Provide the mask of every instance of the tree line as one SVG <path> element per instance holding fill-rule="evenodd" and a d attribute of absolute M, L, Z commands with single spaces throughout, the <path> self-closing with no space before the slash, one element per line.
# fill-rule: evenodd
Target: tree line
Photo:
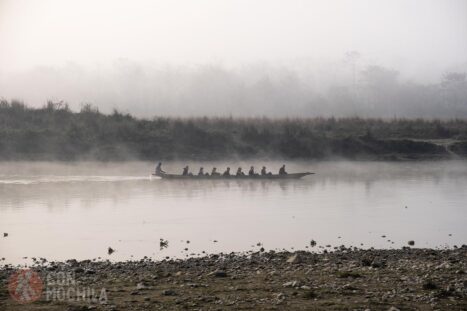
<path fill-rule="evenodd" d="M 461 156 L 467 155 L 467 121 L 462 119 L 436 120 L 395 118 L 391 119 L 363 118 L 216 118 L 201 117 L 197 118 L 181 118 L 155 117 L 150 119 L 136 118 L 129 114 L 115 110 L 110 114 L 102 114 L 98 108 L 89 104 L 83 105 L 80 111 L 73 111 L 64 103 L 48 102 L 43 108 L 32 108 L 19 101 L 0 100 L 0 160 L 125 160 L 186 159 L 207 160 L 235 158 L 321 159 L 335 157 L 358 159 L 444 158 L 457 154 Z M 448 142 L 449 148 L 437 141 Z"/>

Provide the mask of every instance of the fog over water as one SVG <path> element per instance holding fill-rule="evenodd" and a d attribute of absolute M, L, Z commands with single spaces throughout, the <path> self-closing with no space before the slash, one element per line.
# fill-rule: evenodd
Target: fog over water
<path fill-rule="evenodd" d="M 118 1 L 0 0 L 0 97 L 21 100 L 32 106 L 41 107 L 48 100 L 67 102 L 72 109 L 79 110 L 83 103 L 94 103 L 101 111 L 110 112 L 115 108 L 146 118 L 155 115 L 182 116 L 301 116 L 424 117 L 467 117 L 467 2 L 461 0 L 393 1 L 212 1 Z"/>
<path fill-rule="evenodd" d="M 311 249 L 310 242 L 313 238 L 318 244 L 313 251 L 322 251 L 326 245 L 386 248 L 399 248 L 414 239 L 416 247 L 451 247 L 465 244 L 467 213 L 466 208 L 467 166 L 464 161 L 413 162 L 290 162 L 287 167 L 289 172 L 313 171 L 317 174 L 298 180 L 164 180 L 148 177 L 154 163 L 142 162 L 113 163 L 79 162 L 68 163 L 46 162 L 0 162 L 0 228 L 10 236 L 0 239 L 0 254 L 10 263 L 29 262 L 31 256 L 59 259 L 87 259 L 99 257 L 114 260 L 140 259 L 145 256 L 160 259 L 166 256 L 182 258 L 191 254 L 260 250 L 256 243 L 261 242 L 265 249 Z M 228 166 L 266 165 L 270 170 L 276 171 L 282 163 L 270 161 L 247 163 L 220 162 L 210 163 L 189 163 L 193 169 L 202 165 L 207 169 L 215 164 L 220 170 Z M 185 163 L 169 162 L 163 166 L 168 172 L 177 173 Z M 169 240 L 169 247 L 161 250 L 158 243 L 161 238 Z M 106 255 L 109 246 L 117 250 L 113 255 Z"/>

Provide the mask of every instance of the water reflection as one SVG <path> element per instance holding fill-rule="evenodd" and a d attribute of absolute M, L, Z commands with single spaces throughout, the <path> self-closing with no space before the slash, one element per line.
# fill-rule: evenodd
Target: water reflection
<path fill-rule="evenodd" d="M 126 259 L 146 256 L 185 256 L 190 253 L 246 250 L 261 241 L 266 249 L 283 248 L 305 248 L 313 237 L 321 245 L 360 245 L 380 247 L 401 247 L 410 239 L 416 240 L 417 246 L 430 247 L 465 243 L 467 215 L 465 203 L 467 199 L 467 166 L 465 162 L 404 162 L 400 163 L 356 162 L 293 163 L 287 166 L 290 172 L 314 170 L 317 174 L 300 180 L 203 180 L 195 181 L 150 179 L 148 172 L 153 168 L 151 163 L 136 162 L 127 164 L 116 163 L 98 164 L 18 163 L 0 164 L 0 227 L 11 236 L 0 241 L 0 253 L 12 261 L 17 261 L 24 256 L 42 256 L 50 258 L 90 258 L 102 256 L 114 259 Z M 158 245 L 161 238 L 168 239 L 170 247 L 160 251 Z M 166 164 L 166 170 L 173 171 L 182 164 L 174 162 Z M 104 251 L 110 246 L 118 250 L 110 257 Z M 267 162 L 268 168 L 274 169 L 280 166 L 280 162 Z M 191 240 L 188 252 L 183 241 Z M 217 168 L 228 164 L 216 163 Z M 382 240 L 381 234 L 389 237 Z"/>

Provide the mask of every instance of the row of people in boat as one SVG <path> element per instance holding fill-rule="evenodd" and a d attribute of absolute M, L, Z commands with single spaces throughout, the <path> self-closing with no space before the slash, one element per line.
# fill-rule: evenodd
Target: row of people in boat
<path fill-rule="evenodd" d="M 204 172 L 204 168 L 201 166 L 197 175 L 197 176 L 255 176 L 265 176 L 272 175 L 272 173 L 267 171 L 265 166 L 262 167 L 260 173 L 256 173 L 252 165 L 249 170 L 247 175 L 243 171 L 241 167 L 238 168 L 235 174 L 232 174 L 229 167 L 222 173 L 218 172 L 216 167 L 213 167 L 211 173 Z M 166 172 L 162 170 L 162 165 L 160 161 L 156 167 L 156 175 L 166 174 Z M 193 173 L 189 172 L 189 165 L 183 168 L 182 175 L 185 176 L 194 176 Z M 283 164 L 279 170 L 279 175 L 286 175 L 287 173 L 285 169 L 285 165 Z"/>

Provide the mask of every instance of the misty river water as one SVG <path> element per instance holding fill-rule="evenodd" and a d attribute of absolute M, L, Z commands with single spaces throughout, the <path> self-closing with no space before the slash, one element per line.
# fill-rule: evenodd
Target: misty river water
<path fill-rule="evenodd" d="M 263 246 L 266 250 L 297 249 L 321 250 L 339 245 L 382 248 L 400 248 L 413 239 L 416 247 L 451 247 L 467 243 L 467 163 L 459 161 L 417 162 L 353 162 L 330 161 L 326 162 L 296 162 L 286 164 L 289 172 L 312 171 L 317 174 L 298 180 L 280 181 L 236 180 L 167 181 L 149 177 L 155 164 L 146 162 L 107 163 L 87 162 L 65 163 L 41 162 L 0 162 L 0 258 L 4 257 L 6 263 L 29 263 L 31 257 L 44 257 L 51 260 L 102 258 L 116 260 L 140 259 L 146 256 L 154 258 L 197 256 L 203 252 L 210 253 L 256 250 Z M 251 163 L 189 163 L 195 172 L 201 164 L 208 172 L 214 164 L 221 172 L 227 165 L 235 169 L 239 164 L 246 169 Z M 184 163 L 164 163 L 164 170 L 179 174 Z M 276 172 L 281 163 L 276 162 L 252 163 L 258 168 L 264 164 Z M 168 240 L 168 247 L 160 250 L 160 239 Z M 111 247 L 117 251 L 108 256 L 107 247 Z M 319 244 L 313 248 L 309 245 L 312 239 Z"/>

